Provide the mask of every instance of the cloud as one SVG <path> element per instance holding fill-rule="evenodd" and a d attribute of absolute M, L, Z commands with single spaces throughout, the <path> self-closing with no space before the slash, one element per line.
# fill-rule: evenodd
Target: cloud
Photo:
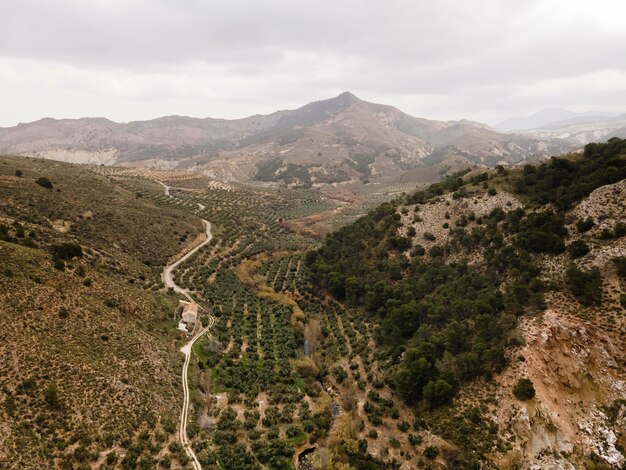
<path fill-rule="evenodd" d="M 419 2 L 404 0 L 365 2 L 356 0 L 304 2 L 281 0 L 249 1 L 225 0 L 177 2 L 173 0 L 58 0 L 54 2 L 27 0 L 0 2 L 0 16 L 5 20 L 0 31 L 0 100 L 3 104 L 0 126 L 47 116 L 70 117 L 103 115 L 122 121 L 172 114 L 235 117 L 293 107 L 349 89 L 364 99 L 392 104 L 413 115 L 445 119 L 464 117 L 493 123 L 510 116 L 529 113 L 548 105 L 624 112 L 626 98 L 624 87 L 626 31 L 619 22 L 626 12 L 626 3 L 617 0 L 577 1 L 551 0 L 504 2 L 500 0 Z"/>

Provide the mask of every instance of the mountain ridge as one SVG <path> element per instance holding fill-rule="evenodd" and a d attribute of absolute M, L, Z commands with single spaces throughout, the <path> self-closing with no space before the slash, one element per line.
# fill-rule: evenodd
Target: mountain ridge
<path fill-rule="evenodd" d="M 7 128 L 0 128 L 0 153 L 49 158 L 78 163 L 112 164 L 198 171 L 221 179 L 242 181 L 258 179 L 259 169 L 269 162 L 274 162 L 275 172 L 263 175 L 266 181 L 305 186 L 313 184 L 365 180 L 372 178 L 395 178 L 407 171 L 425 166 L 442 165 L 475 164 L 491 166 L 537 159 L 572 149 L 572 145 L 548 138 L 502 133 L 484 124 L 463 119 L 458 121 L 438 121 L 411 116 L 392 106 L 367 102 L 347 91 L 333 98 L 311 102 L 294 110 L 281 110 L 265 115 L 257 115 L 232 120 L 208 117 L 166 116 L 150 120 L 118 123 L 105 118 L 57 119 L 48 118 Z"/>
<path fill-rule="evenodd" d="M 517 131 L 528 131 L 533 129 L 546 128 L 556 125 L 562 125 L 570 121 L 574 122 L 578 120 L 583 120 L 583 122 L 590 122 L 605 119 L 609 120 L 618 116 L 618 114 L 595 111 L 585 112 L 575 112 L 559 107 L 548 107 L 539 110 L 528 116 L 524 117 L 516 117 L 510 118 L 495 125 L 494 128 L 504 132 Z"/>

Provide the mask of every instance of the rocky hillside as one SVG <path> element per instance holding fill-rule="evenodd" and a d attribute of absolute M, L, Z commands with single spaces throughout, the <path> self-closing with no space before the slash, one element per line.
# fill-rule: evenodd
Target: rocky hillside
<path fill-rule="evenodd" d="M 0 153 L 26 155 L 79 163 L 130 165 L 172 169 L 194 169 L 225 180 L 249 180 L 278 181 L 293 185 L 308 186 L 312 184 L 391 177 L 396 177 L 409 170 L 444 163 L 444 169 L 469 164 L 495 165 L 499 163 L 514 163 L 560 153 L 574 147 L 554 139 L 501 133 L 482 124 L 463 120 L 445 122 L 414 118 L 392 107 L 365 102 L 347 92 L 332 99 L 311 103 L 298 109 L 235 120 L 203 119 L 174 116 L 139 122 L 117 123 L 101 118 L 70 120 L 45 119 L 0 130 Z"/>
<path fill-rule="evenodd" d="M 169 257 L 176 254 L 203 229 L 200 221 L 187 214 L 157 207 L 145 201 L 139 192 L 128 192 L 86 168 L 63 163 L 12 157 L 0 157 L 0 426 L 0 468 L 40 468 L 95 468 L 105 464 L 131 468 L 149 464 L 157 456 L 169 461 L 185 457 L 183 450 L 168 447 L 175 437 L 180 398 L 180 364 L 171 320 L 178 298 L 160 291 L 160 270 Z"/>
<path fill-rule="evenodd" d="M 626 141 L 615 138 L 604 144 L 588 144 L 583 154 L 554 158 L 544 164 L 508 170 L 462 172 L 413 195 L 383 205 L 351 225 L 329 236 L 321 248 L 306 256 L 315 284 L 375 324 L 376 354 L 387 373 L 385 381 L 414 411 L 416 429 L 424 428 L 444 440 L 456 451 L 443 458 L 449 468 L 477 468 L 484 465 L 502 468 L 623 468 L 626 443 L 626 340 Z"/>

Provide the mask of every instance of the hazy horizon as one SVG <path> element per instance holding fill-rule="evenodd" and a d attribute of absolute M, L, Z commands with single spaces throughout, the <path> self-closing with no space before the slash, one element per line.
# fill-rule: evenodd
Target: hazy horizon
<path fill-rule="evenodd" d="M 531 1 L 516 5 L 489 0 L 471 4 L 453 0 L 424 5 L 398 0 L 381 5 L 367 5 L 354 1 L 305 4 L 282 1 L 255 2 L 177 3 L 171 1 L 91 2 L 60 1 L 53 3 L 30 0 L 0 4 L 0 13 L 6 22 L 0 33 L 0 99 L 3 104 L 0 126 L 7 127 L 48 117 L 57 118 L 104 117 L 120 123 L 172 115 L 231 119 L 295 108 L 349 91 L 366 101 L 391 105 L 416 117 L 445 120 L 469 119 L 493 125 L 512 117 L 527 116 L 543 108 L 560 107 L 575 112 L 599 112 L 622 113 L 626 111 L 626 65 L 617 59 L 625 53 L 626 31 L 621 24 L 626 5 L 615 0 L 566 2 L 562 0 Z"/>

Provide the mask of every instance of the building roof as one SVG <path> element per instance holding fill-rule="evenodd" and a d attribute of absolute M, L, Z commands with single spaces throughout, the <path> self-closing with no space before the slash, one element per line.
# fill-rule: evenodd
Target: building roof
<path fill-rule="evenodd" d="M 198 310 L 198 304 L 194 303 L 186 303 L 188 304 L 184 305 L 182 315 L 184 316 L 188 314 L 193 314 L 191 315 L 197 316 Z"/>

